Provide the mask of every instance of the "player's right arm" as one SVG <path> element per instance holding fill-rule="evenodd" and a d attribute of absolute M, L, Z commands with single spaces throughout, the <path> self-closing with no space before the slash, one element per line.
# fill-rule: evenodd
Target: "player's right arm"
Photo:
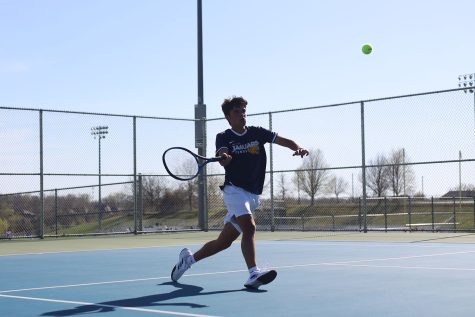
<path fill-rule="evenodd" d="M 229 153 L 228 143 L 226 138 L 225 137 L 225 132 L 221 132 L 223 133 L 218 133 L 216 136 L 216 157 L 220 157 L 224 158 L 218 162 L 224 167 L 226 167 L 230 162 L 232 158 L 232 157 Z"/>

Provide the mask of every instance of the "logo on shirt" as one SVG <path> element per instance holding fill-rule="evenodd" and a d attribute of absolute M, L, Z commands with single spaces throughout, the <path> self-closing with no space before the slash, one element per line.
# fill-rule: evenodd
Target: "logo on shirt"
<path fill-rule="evenodd" d="M 243 154 L 248 153 L 256 155 L 258 155 L 260 151 L 259 146 L 259 142 L 257 141 L 253 141 L 245 144 L 242 144 L 232 145 L 232 152 L 238 154 Z"/>

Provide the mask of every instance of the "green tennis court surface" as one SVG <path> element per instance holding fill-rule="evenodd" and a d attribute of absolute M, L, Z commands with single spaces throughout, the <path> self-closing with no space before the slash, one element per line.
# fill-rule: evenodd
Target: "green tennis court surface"
<path fill-rule="evenodd" d="M 216 236 L 217 232 L 196 232 L 183 234 L 157 234 L 151 235 L 56 239 L 37 241 L 0 241 L 0 316 L 81 316 L 94 314 L 98 316 L 448 316 L 472 316 L 475 308 L 472 289 L 475 282 L 475 235 L 459 233 L 303 233 L 258 233 L 257 252 L 259 264 L 279 271 L 277 278 L 272 284 L 263 286 L 257 291 L 248 291 L 242 286 L 248 275 L 238 242 L 221 253 L 197 263 L 176 284 L 170 281 L 170 272 L 183 245 L 195 251 L 204 242 Z"/>

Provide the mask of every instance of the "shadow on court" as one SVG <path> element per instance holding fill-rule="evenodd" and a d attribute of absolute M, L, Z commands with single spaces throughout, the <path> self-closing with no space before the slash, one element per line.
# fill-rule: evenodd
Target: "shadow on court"
<path fill-rule="evenodd" d="M 243 288 L 244 289 L 227 290 L 207 292 L 202 292 L 203 288 L 198 286 L 171 282 L 166 282 L 158 285 L 163 286 L 175 286 L 177 289 L 171 292 L 167 293 L 144 296 L 133 298 L 102 302 L 89 305 L 82 305 L 71 309 L 48 312 L 42 314 L 41 316 L 53 316 L 57 317 L 64 316 L 72 316 L 81 314 L 92 313 L 111 312 L 118 308 L 125 307 L 143 308 L 157 306 L 173 306 L 177 307 L 184 306 L 192 308 L 203 308 L 208 306 L 190 302 L 160 303 L 166 301 L 190 297 L 221 294 L 239 292 L 255 292 L 262 293 L 267 291 L 265 290 L 250 290 Z"/>

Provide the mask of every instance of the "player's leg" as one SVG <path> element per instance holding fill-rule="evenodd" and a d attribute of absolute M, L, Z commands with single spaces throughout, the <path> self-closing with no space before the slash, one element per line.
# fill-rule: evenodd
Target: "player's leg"
<path fill-rule="evenodd" d="M 258 267 L 256 263 L 255 236 L 256 227 L 254 219 L 252 215 L 247 214 L 237 217 L 236 221 L 239 225 L 242 231 L 241 246 L 242 252 L 249 270 L 249 277 L 244 286 L 248 288 L 255 289 L 262 285 L 270 283 L 276 278 L 277 274 L 276 270 L 270 270 Z"/>
<path fill-rule="evenodd" d="M 213 255 L 221 251 L 226 249 L 231 246 L 232 242 L 236 240 L 241 233 L 229 222 L 224 225 L 224 227 L 217 239 L 210 241 L 203 245 L 201 249 L 195 252 L 193 256 L 196 262 Z"/>
<path fill-rule="evenodd" d="M 187 248 L 185 248 L 180 252 L 179 259 L 177 263 L 172 270 L 171 275 L 171 279 L 176 282 L 194 263 L 205 258 L 213 255 L 231 246 L 232 242 L 238 237 L 240 233 L 230 222 L 225 224 L 223 229 L 217 239 L 210 241 L 206 243 L 194 254 Z"/>
<path fill-rule="evenodd" d="M 256 227 L 255 222 L 251 214 L 246 214 L 236 218 L 236 222 L 237 222 L 242 231 L 241 246 L 242 253 L 248 268 L 249 269 L 256 267 L 255 241 L 255 235 Z"/>

